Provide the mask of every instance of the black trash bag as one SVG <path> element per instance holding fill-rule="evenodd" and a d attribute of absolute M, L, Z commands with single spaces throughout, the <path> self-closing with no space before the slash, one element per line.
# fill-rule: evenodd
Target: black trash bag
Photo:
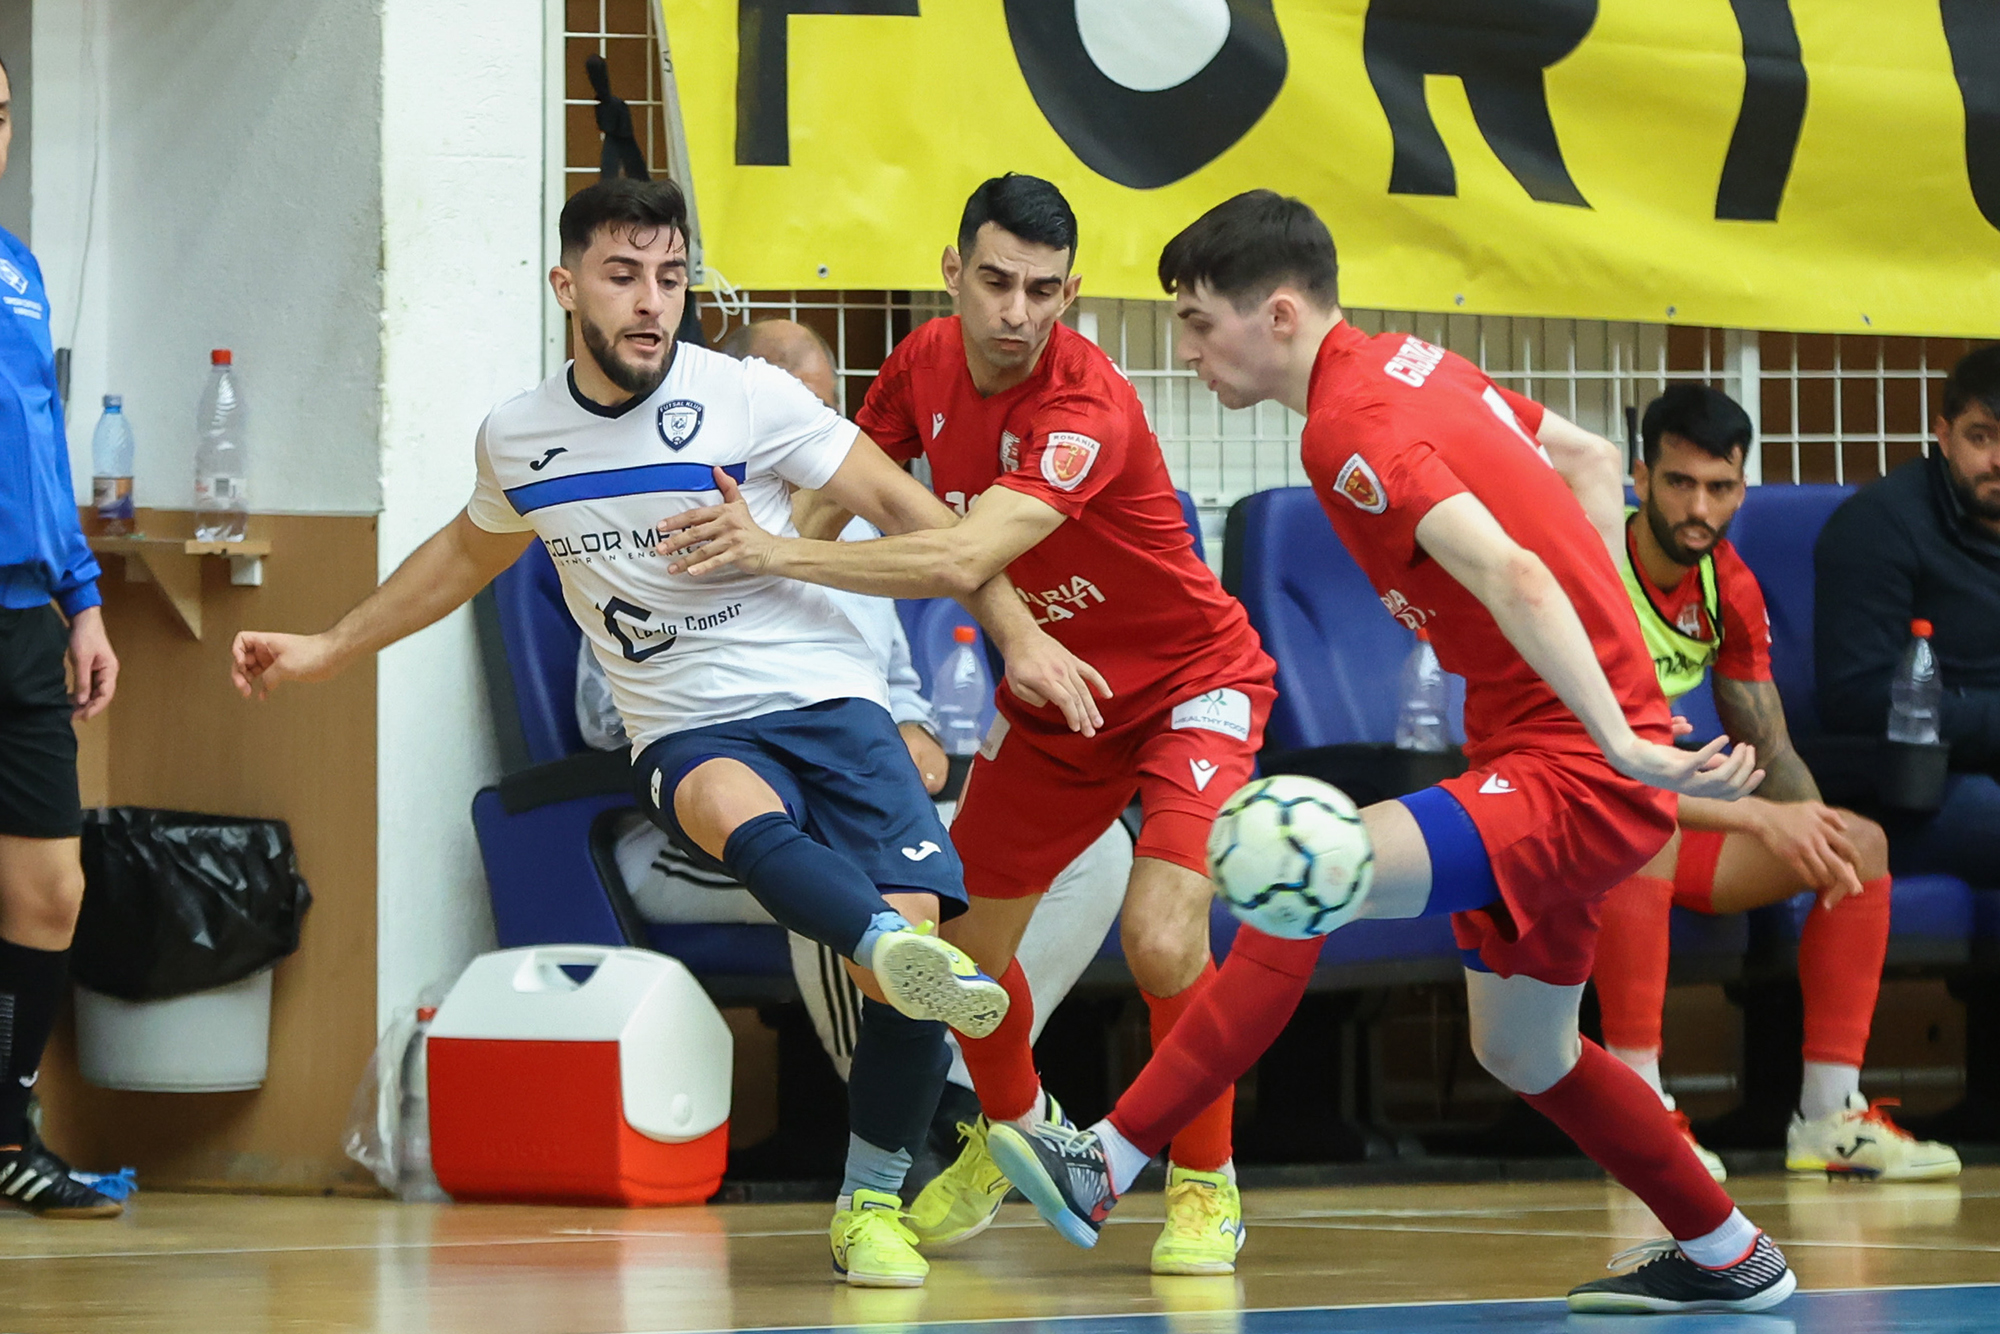
<path fill-rule="evenodd" d="M 87 810 L 82 835 L 82 862 L 87 883 L 70 962 L 74 980 L 93 991 L 131 1001 L 167 999 L 242 980 L 296 950 L 311 895 L 298 869 L 288 827 L 284 822 L 132 807 Z"/>

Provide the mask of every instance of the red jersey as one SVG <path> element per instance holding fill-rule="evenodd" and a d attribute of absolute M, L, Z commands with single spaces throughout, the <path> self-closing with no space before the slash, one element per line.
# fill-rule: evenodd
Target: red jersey
<path fill-rule="evenodd" d="M 1631 523 L 1627 525 L 1627 557 L 1638 576 L 1637 582 L 1661 620 L 1692 640 L 1716 646 L 1713 667 L 1718 675 L 1741 682 L 1766 682 L 1772 680 L 1770 619 L 1759 583 L 1730 542 L 1720 539 L 1711 552 L 1718 606 L 1713 616 L 1706 602 L 1699 563 L 1687 569 L 1674 589 L 1663 592 L 1653 585 L 1640 564 Z"/>
<path fill-rule="evenodd" d="M 1627 594 L 1602 540 L 1534 437 L 1544 415 L 1538 404 L 1494 385 L 1475 365 L 1451 353 L 1400 332 L 1371 337 L 1343 322 L 1322 343 L 1310 381 L 1302 461 L 1332 525 L 1391 613 L 1412 628 L 1427 628 L 1442 666 L 1467 678 L 1465 717 L 1468 760 L 1476 769 L 1515 749 L 1597 752 L 1582 724 L 1511 645 L 1483 605 L 1418 546 L 1415 527 L 1435 504 L 1463 492 L 1474 494 L 1515 541 L 1541 558 L 1571 600 L 1614 692 L 1639 735 L 1654 742 L 1671 742 L 1670 717 Z"/>
<path fill-rule="evenodd" d="M 1241 606 L 1197 555 L 1157 441 L 1132 384 L 1093 342 L 1057 324 L 1034 372 L 1023 384 L 987 398 L 971 381 L 958 318 L 927 321 L 893 349 L 855 421 L 892 458 L 928 457 L 934 493 L 961 514 L 995 484 L 1039 499 L 1067 520 L 1009 565 L 1007 572 L 1045 630 L 1105 676 L 1116 695 L 1101 705 L 1108 722 L 1160 704 L 1161 696 L 1239 680 L 1268 680 L 1274 670 Z M 1026 709 L 1010 692 L 998 692 L 1002 710 Z"/>

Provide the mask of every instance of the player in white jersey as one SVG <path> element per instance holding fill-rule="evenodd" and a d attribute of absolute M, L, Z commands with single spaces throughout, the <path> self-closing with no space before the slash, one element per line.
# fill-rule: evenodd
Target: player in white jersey
<path fill-rule="evenodd" d="M 1004 1017 L 1006 993 L 934 933 L 937 922 L 966 906 L 959 861 L 886 709 L 882 681 L 856 628 L 821 589 L 770 576 L 696 581 L 670 573 L 656 531 L 671 514 L 712 503 L 726 474 L 771 529 L 789 530 L 792 489 L 810 489 L 890 533 L 952 525 L 956 517 L 790 376 L 756 359 L 742 362 L 673 342 L 685 306 L 686 205 L 673 183 L 614 180 L 580 190 L 561 213 L 562 262 L 549 277 L 572 321 L 574 361 L 546 384 L 497 406 L 478 433 L 476 486 L 467 507 L 329 631 L 311 637 L 244 631 L 233 644 L 235 683 L 249 697 L 285 680 L 317 680 L 439 619 L 469 599 L 538 536 L 556 563 L 569 608 L 602 662 L 633 734 L 634 780 L 646 811 L 687 852 L 744 883 L 781 925 L 840 950 L 868 997 L 851 1079 L 848 1171 L 831 1234 L 836 1268 L 856 1285 L 915 1286 L 928 1271 L 900 1217 L 900 1184 L 937 1101 L 946 1063 L 943 1024 L 983 1037 Z M 964 599 L 1007 661 L 1009 685 L 1026 698 L 1054 702 L 1085 731 L 1101 721 L 1090 699 L 1102 679 L 1041 632 L 1003 577 Z"/>

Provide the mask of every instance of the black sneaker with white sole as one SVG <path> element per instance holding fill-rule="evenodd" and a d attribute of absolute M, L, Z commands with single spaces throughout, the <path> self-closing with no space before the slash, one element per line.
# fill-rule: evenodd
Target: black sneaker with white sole
<path fill-rule="evenodd" d="M 123 1203 L 74 1178 L 69 1165 L 49 1150 L 32 1130 L 21 1145 L 0 1148 L 0 1199 L 48 1219 L 96 1219 L 116 1217 L 123 1212 Z"/>
<path fill-rule="evenodd" d="M 1112 1190 L 1109 1161 L 1096 1134 L 1053 1121 L 1041 1121 L 1027 1134 L 1005 1123 L 991 1125 L 987 1135 L 987 1151 L 998 1168 L 1036 1208 L 1041 1217 L 1072 1243 L 1083 1248 L 1095 1247 L 1102 1224 L 1119 1198 Z"/>
<path fill-rule="evenodd" d="M 1693 1263 L 1671 1239 L 1656 1240 L 1633 1248 L 1614 1258 L 1608 1268 L 1633 1260 L 1644 1260 L 1637 1269 L 1582 1285 L 1568 1295 L 1568 1307 L 1572 1312 L 1599 1314 L 1696 1313 L 1757 1312 L 1775 1306 L 1793 1294 L 1797 1282 L 1782 1253 L 1766 1234 L 1760 1232 L 1750 1252 L 1735 1264 L 1714 1270 Z"/>

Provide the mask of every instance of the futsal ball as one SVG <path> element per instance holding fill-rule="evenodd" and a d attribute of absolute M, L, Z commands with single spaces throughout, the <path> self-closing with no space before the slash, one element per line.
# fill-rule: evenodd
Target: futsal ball
<path fill-rule="evenodd" d="M 1209 872 L 1219 895 L 1238 919 L 1269 935 L 1289 939 L 1305 939 L 1325 935 L 1355 919 L 1367 895 L 1373 876 L 1373 846 L 1356 806 L 1346 794 L 1324 782 L 1301 775 L 1277 775 L 1253 781 L 1226 800 L 1213 823 L 1207 849 Z"/>

